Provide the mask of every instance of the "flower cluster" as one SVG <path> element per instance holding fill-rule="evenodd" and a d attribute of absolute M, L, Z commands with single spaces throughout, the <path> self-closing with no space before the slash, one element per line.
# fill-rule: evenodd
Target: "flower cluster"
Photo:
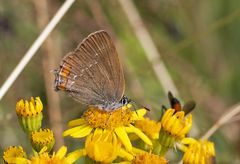
<path fill-rule="evenodd" d="M 27 154 L 21 146 L 11 146 L 4 151 L 3 158 L 6 163 L 47 163 L 58 163 L 69 164 L 73 163 L 80 158 L 84 159 L 85 163 L 117 163 L 136 164 L 155 163 L 164 164 L 170 162 L 165 158 L 168 151 L 177 148 L 184 153 L 182 159 L 184 163 L 192 164 L 197 163 L 215 163 L 215 152 L 213 143 L 206 140 L 198 140 L 191 138 L 186 138 L 192 127 L 192 115 L 190 112 L 195 106 L 195 104 L 181 106 L 180 102 L 170 94 L 169 98 L 171 107 L 169 108 L 164 107 L 163 113 L 161 118 L 158 122 L 145 116 L 148 111 L 144 108 L 135 110 L 131 104 L 124 105 L 118 109 L 111 111 L 106 111 L 94 106 L 89 106 L 87 110 L 78 118 L 73 120 L 68 123 L 68 129 L 64 131 L 63 136 L 65 137 L 69 136 L 73 138 L 78 138 L 84 141 L 84 145 L 77 149 L 67 154 L 67 147 L 63 146 L 56 152 L 50 153 L 55 143 L 53 132 L 49 129 L 41 127 L 43 115 L 42 114 L 43 106 L 39 97 L 33 98 L 29 101 L 20 100 L 16 106 L 16 111 L 20 125 L 24 131 L 28 136 L 32 146 L 34 155 L 28 158 Z"/>
<path fill-rule="evenodd" d="M 49 129 L 41 127 L 42 123 L 43 113 L 42 115 L 43 105 L 39 97 L 35 98 L 31 97 L 30 101 L 25 100 L 20 100 L 16 105 L 16 115 L 17 113 L 19 123 L 25 133 L 28 135 L 29 141 L 31 143 L 34 156 L 29 158 L 24 150 L 21 146 L 11 146 L 5 149 L 3 155 L 3 159 L 5 163 L 14 164 L 48 164 L 53 163 L 60 164 L 70 164 L 77 160 L 78 157 L 75 157 L 66 155 L 67 151 L 67 147 L 63 146 L 56 152 L 50 153 L 54 145 L 55 141 L 53 132 Z"/>

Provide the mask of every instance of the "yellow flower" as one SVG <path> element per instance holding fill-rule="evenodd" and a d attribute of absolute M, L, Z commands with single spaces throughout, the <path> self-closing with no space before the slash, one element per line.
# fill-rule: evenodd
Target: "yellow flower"
<path fill-rule="evenodd" d="M 192 114 L 189 114 L 189 115 L 185 117 L 185 115 L 184 111 L 175 112 L 175 110 L 170 108 L 164 114 L 161 121 L 162 127 L 163 130 L 167 132 L 171 135 L 178 139 L 180 139 L 184 138 L 187 133 L 191 130 L 192 124 Z"/>
<path fill-rule="evenodd" d="M 184 111 L 180 111 L 176 112 L 176 111 L 177 110 L 169 108 L 164 114 L 161 120 L 161 128 L 158 141 L 161 145 L 161 149 L 160 153 L 161 155 L 165 155 L 165 154 L 168 150 L 169 149 L 173 147 L 175 142 L 185 137 L 185 136 L 190 130 L 192 126 L 192 114 L 188 114 L 185 118 L 185 114 Z"/>
<path fill-rule="evenodd" d="M 47 152 L 50 152 L 51 151 L 53 146 L 55 142 L 54 136 L 52 131 L 49 129 L 40 129 L 37 131 L 33 131 L 31 134 L 31 141 L 32 147 L 33 147 L 35 151 L 40 152 L 40 151 L 45 145 L 47 148 Z"/>
<path fill-rule="evenodd" d="M 121 147 L 121 143 L 119 139 L 117 138 L 116 134 L 112 133 L 108 130 L 96 129 L 94 132 L 89 135 L 88 136 L 85 143 L 85 147 L 86 148 L 77 150 L 69 154 L 69 156 L 77 156 L 79 157 L 87 155 L 90 158 L 96 162 L 106 163 L 110 163 L 118 157 L 120 157 L 124 159 L 131 160 L 133 159 L 133 156 L 124 149 Z"/>
<path fill-rule="evenodd" d="M 196 140 L 192 138 L 184 138 L 181 142 L 182 144 L 189 145 L 187 146 L 181 145 L 180 147 L 184 153 L 183 159 L 183 163 L 188 164 L 197 164 L 195 163 L 204 164 L 210 164 L 215 163 L 215 154 L 214 143 L 206 140 Z"/>
<path fill-rule="evenodd" d="M 15 163 L 15 159 L 18 158 L 26 158 L 26 154 L 22 147 L 20 146 L 16 147 L 18 146 L 11 146 L 5 150 L 3 154 L 3 158 L 6 164 L 7 163 Z"/>
<path fill-rule="evenodd" d="M 89 157 L 95 161 L 99 162 L 108 163 L 112 162 L 115 158 L 116 159 L 121 148 L 121 143 L 117 138 L 115 134 L 112 134 L 107 131 L 104 134 L 104 130 L 103 132 L 97 132 L 102 130 L 99 130 L 101 129 L 97 130 L 96 130 L 94 134 L 90 134 L 86 141 L 85 146 L 86 152 Z"/>
<path fill-rule="evenodd" d="M 144 118 L 144 119 L 136 121 L 135 124 L 135 126 L 144 132 L 146 135 L 152 139 L 158 139 L 159 135 L 159 132 L 161 127 L 161 123 L 159 122 L 153 121 L 155 120 L 151 120 L 148 118 Z"/>
<path fill-rule="evenodd" d="M 25 100 L 25 103 L 24 100 L 20 100 L 16 105 L 16 111 L 18 118 L 20 124 L 24 131 L 28 133 L 32 131 L 37 130 L 41 127 L 42 119 L 43 116 L 42 115 L 43 105 L 39 97 L 36 97 L 34 101 L 34 99 L 32 96 L 30 101 Z"/>
<path fill-rule="evenodd" d="M 110 112 L 101 110 L 96 107 L 90 106 L 88 110 L 84 112 L 83 116 L 79 119 L 74 120 L 70 121 L 68 125 L 69 125 L 70 129 L 64 131 L 63 136 L 67 136 L 69 135 L 73 137 L 74 138 L 82 138 L 87 136 L 94 130 L 104 129 L 107 132 L 109 132 L 116 135 L 117 137 L 125 147 L 127 151 L 131 151 L 132 147 L 132 145 L 128 136 L 128 133 L 133 133 L 135 134 L 140 138 L 147 144 L 151 146 L 152 144 L 151 140 L 139 129 L 132 125 L 133 122 L 137 120 L 143 119 L 143 115 L 147 112 L 145 109 L 141 109 L 134 111 L 130 110 L 131 106 L 129 103 L 127 106 L 124 106 L 114 111 Z"/>

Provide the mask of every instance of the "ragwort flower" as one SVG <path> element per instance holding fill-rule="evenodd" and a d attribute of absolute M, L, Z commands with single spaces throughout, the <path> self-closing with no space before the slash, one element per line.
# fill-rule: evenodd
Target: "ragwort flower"
<path fill-rule="evenodd" d="M 129 161 L 133 159 L 133 155 L 127 152 L 121 145 L 121 141 L 117 138 L 116 134 L 112 133 L 108 130 L 96 129 L 94 132 L 87 136 L 87 138 L 85 143 L 85 147 L 86 148 L 77 150 L 69 154 L 69 156 L 78 156 L 78 157 L 87 155 L 89 158 L 96 162 L 105 163 L 110 163 L 116 159 L 118 157 L 122 158 L 123 159 L 129 160 Z"/>
<path fill-rule="evenodd" d="M 183 152 L 184 150 L 183 163 L 186 164 L 193 164 L 197 163 L 202 164 L 212 164 L 216 163 L 215 160 L 215 154 L 214 143 L 206 140 L 196 140 L 192 138 L 184 138 L 180 143 L 185 145 L 181 145 L 180 148 Z M 183 146 L 186 145 L 188 146 Z"/>
<path fill-rule="evenodd" d="M 70 129 L 66 130 L 63 134 L 65 136 L 71 135 L 74 138 L 82 138 L 88 136 L 93 130 L 104 129 L 104 130 L 109 132 L 117 137 L 125 147 L 127 151 L 131 151 L 132 147 L 132 145 L 128 136 L 128 133 L 134 133 L 140 138 L 147 144 L 151 146 L 152 144 L 151 140 L 139 129 L 132 125 L 133 122 L 137 120 L 143 119 L 143 115 L 146 113 L 146 109 L 141 109 L 134 111 L 131 110 L 131 105 L 129 104 L 127 105 L 122 107 L 112 112 L 104 111 L 93 106 L 90 106 L 87 111 L 84 112 L 83 116 L 79 119 L 74 120 L 70 121 L 68 125 L 69 125 Z"/>
<path fill-rule="evenodd" d="M 175 111 L 177 110 L 169 108 L 164 114 L 161 120 L 161 128 L 159 136 L 159 142 L 161 145 L 161 154 L 164 155 L 168 150 L 168 149 L 173 147 L 175 142 L 180 140 L 185 137 L 186 134 L 191 130 L 192 124 L 192 114 L 188 114 L 185 118 L 185 114 L 184 111 Z"/>
<path fill-rule="evenodd" d="M 3 159 L 5 163 L 14 163 L 16 160 L 16 158 L 26 158 L 26 153 L 21 146 L 11 146 L 9 147 L 4 151 L 3 155 Z"/>
<path fill-rule="evenodd" d="M 43 115 L 42 116 L 43 105 L 39 97 L 36 97 L 34 101 L 34 99 L 32 96 L 30 101 L 25 100 L 25 103 L 24 100 L 20 100 L 16 105 L 16 111 L 18 118 L 20 124 L 23 129 L 26 133 L 30 133 L 33 131 L 37 130 L 41 127 Z"/>

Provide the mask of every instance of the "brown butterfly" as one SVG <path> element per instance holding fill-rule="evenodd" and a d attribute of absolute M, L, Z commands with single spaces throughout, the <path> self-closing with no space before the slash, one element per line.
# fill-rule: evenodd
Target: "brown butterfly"
<path fill-rule="evenodd" d="M 131 101 L 125 95 L 124 97 L 125 84 L 123 72 L 118 56 L 116 49 L 110 36 L 106 31 L 100 30 L 102 31 L 97 31 L 91 34 L 81 42 L 75 50 L 67 54 L 62 60 L 59 68 L 55 70 L 55 90 L 62 90 L 67 92 L 76 100 L 83 104 L 96 106 L 103 110 L 110 111 L 117 109 Z"/>

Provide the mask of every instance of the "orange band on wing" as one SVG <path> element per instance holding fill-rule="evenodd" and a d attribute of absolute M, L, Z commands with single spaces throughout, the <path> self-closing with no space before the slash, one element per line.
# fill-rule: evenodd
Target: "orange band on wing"
<path fill-rule="evenodd" d="M 62 67 L 59 73 L 60 77 L 61 76 L 67 77 L 70 73 L 71 68 L 70 65 L 69 65 L 65 63 Z"/>
<path fill-rule="evenodd" d="M 61 77 L 61 83 L 59 83 L 58 87 L 57 85 L 58 89 L 63 90 L 65 90 L 68 79 L 65 77 Z"/>
<path fill-rule="evenodd" d="M 58 74 L 59 78 L 60 83 L 59 81 L 57 87 L 57 88 L 61 90 L 65 90 L 66 88 L 66 87 L 68 80 L 68 76 L 70 75 L 71 67 L 69 64 L 64 63 L 61 68 Z"/>

